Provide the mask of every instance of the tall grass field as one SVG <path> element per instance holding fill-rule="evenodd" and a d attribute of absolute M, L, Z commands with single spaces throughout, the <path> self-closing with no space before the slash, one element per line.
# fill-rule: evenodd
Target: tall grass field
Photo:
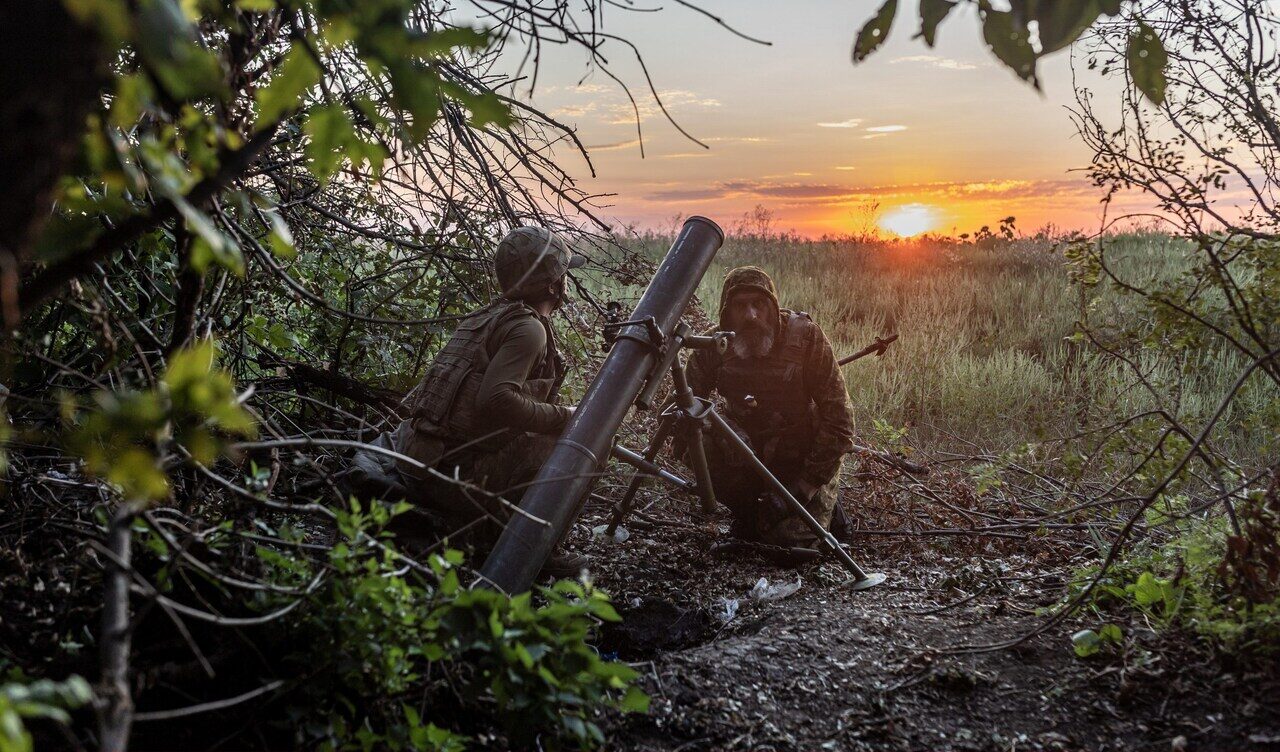
<path fill-rule="evenodd" d="M 861 433 L 872 437 L 889 429 L 908 429 L 909 441 L 921 448 L 997 452 L 1023 444 L 1067 437 L 1091 425 L 1142 411 L 1155 404 L 1151 390 L 1170 397 L 1184 418 L 1211 413 L 1245 365 L 1233 354 L 1207 349 L 1178 354 L 1149 347 L 1126 352 L 1131 365 L 1101 352 L 1109 330 L 1144 322 L 1143 301 L 1104 284 L 1087 289 L 1072 283 L 1067 262 L 1050 240 L 1020 240 L 983 246 L 940 240 L 871 243 L 754 236 L 728 239 L 698 290 L 706 311 L 713 315 L 725 272 L 738 265 L 758 265 L 774 276 L 784 306 L 810 313 L 826 332 L 839 357 L 864 347 L 880 335 L 900 335 L 883 357 L 869 357 L 845 366 L 844 374 Z M 1273 457 L 1278 445 L 1273 426 L 1280 425 L 1280 399 L 1259 380 L 1253 381 L 1215 439 L 1245 458 Z M 1109 263 L 1125 280 L 1158 281 L 1180 275 L 1191 261 L 1177 240 L 1157 233 L 1110 237 Z M 626 243 L 654 260 L 664 254 L 671 238 L 644 235 Z M 1087 321 L 1099 339 L 1095 343 L 1078 335 L 1077 322 Z"/>

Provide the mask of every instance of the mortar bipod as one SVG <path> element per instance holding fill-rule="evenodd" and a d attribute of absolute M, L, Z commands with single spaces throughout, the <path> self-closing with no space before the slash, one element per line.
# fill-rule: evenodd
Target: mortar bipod
<path fill-rule="evenodd" d="M 673 482 L 674 486 L 695 492 L 700 498 L 703 511 L 708 514 L 714 512 L 716 501 L 702 441 L 705 424 L 700 418 L 695 425 L 688 424 L 698 402 L 688 384 L 683 360 L 680 356 L 680 349 L 713 348 L 722 353 L 726 351 L 732 336 L 732 332 L 718 332 L 709 336 L 690 335 L 690 326 L 681 322 L 667 343 L 658 367 L 651 371 L 646 384 L 636 399 L 636 407 L 648 410 L 666 373 L 671 373 L 674 390 L 672 403 L 660 414 L 657 428 L 648 445 L 640 456 L 621 447 L 627 453 L 636 456 L 614 456 L 644 471 L 634 474 L 623 497 L 616 506 L 605 534 L 613 536 L 622 520 L 631 512 L 634 499 L 645 477 L 657 477 L 672 482 L 636 461 L 656 467 L 655 460 L 675 431 L 688 432 L 690 447 L 690 462 L 695 473 L 696 483 L 679 479 L 690 487 Z"/>
<path fill-rule="evenodd" d="M 672 402 L 660 415 L 658 427 L 642 455 L 615 445 L 615 456 L 638 468 L 616 508 L 606 531 L 606 536 L 613 537 L 624 518 L 631 513 L 634 499 L 645 477 L 657 477 L 687 491 L 691 485 L 702 499 L 704 512 L 714 512 L 715 497 L 703 443 L 705 431 L 711 431 L 737 452 L 807 526 L 853 576 L 852 590 L 864 590 L 885 581 L 885 574 L 865 572 L 831 534 L 765 465 L 750 447 L 717 412 L 711 400 L 694 396 L 688 384 L 684 364 L 679 352 L 681 348 L 714 347 L 724 353 L 733 334 L 722 331 L 711 337 L 694 338 L 689 336 L 687 325 L 682 323 L 666 346 L 675 352 L 665 351 L 660 362 L 668 366 L 673 380 L 674 393 Z M 682 431 L 688 433 L 688 460 L 698 480 L 694 483 L 661 469 L 654 460 L 673 433 Z M 642 391 L 642 396 L 657 393 L 653 381 L 661 380 L 663 373 L 650 373 L 650 382 Z"/>

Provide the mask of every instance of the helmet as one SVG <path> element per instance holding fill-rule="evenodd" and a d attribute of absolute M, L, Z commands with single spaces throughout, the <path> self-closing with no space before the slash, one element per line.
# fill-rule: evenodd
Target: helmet
<path fill-rule="evenodd" d="M 497 279 L 504 295 L 513 298 L 518 298 L 535 292 L 557 281 L 571 269 L 578 268 L 585 264 L 587 258 L 572 253 L 563 239 L 557 234 L 546 229 L 532 226 L 523 226 L 510 231 L 498 244 L 494 260 Z"/>

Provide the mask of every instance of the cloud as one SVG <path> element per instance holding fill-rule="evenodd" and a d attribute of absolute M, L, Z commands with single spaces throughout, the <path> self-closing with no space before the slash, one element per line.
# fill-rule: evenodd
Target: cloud
<path fill-rule="evenodd" d="M 728 181 L 715 186 L 700 188 L 677 188 L 652 192 L 645 197 L 649 201 L 668 202 L 703 201 L 721 199 L 740 198 L 780 200 L 787 204 L 796 203 L 805 204 L 847 200 L 856 194 L 856 190 L 845 186 L 826 184 L 794 183 L 775 184 L 752 181 Z"/>
<path fill-rule="evenodd" d="M 699 139 L 706 143 L 765 143 L 774 141 L 775 139 L 767 137 L 710 137 Z"/>
<path fill-rule="evenodd" d="M 638 98 L 633 106 L 630 100 L 620 99 L 604 107 L 604 122 L 613 125 L 632 125 L 636 122 L 637 111 L 642 120 L 653 118 L 666 117 L 658 103 L 651 97 Z M 693 92 L 685 90 L 667 90 L 658 92 L 663 105 L 669 113 L 678 118 L 680 112 L 692 109 L 703 109 L 721 107 L 722 103 L 717 99 L 700 96 Z"/>
<path fill-rule="evenodd" d="M 1041 200 L 1052 197 L 1059 198 L 1096 195 L 1097 189 L 1087 180 L 1058 179 L 1054 180 L 1022 180 L 1006 179 L 974 182 L 946 184 L 940 189 L 947 195 L 964 199 L 985 198 L 1019 199 L 1030 198 Z"/>
<path fill-rule="evenodd" d="M 970 63 L 948 58 L 931 55 L 914 55 L 896 58 L 889 62 L 894 63 L 916 63 L 949 70 L 974 70 L 981 66 Z"/>
<path fill-rule="evenodd" d="M 728 192 L 767 198 L 802 199 L 827 198 L 847 195 L 853 190 L 849 186 L 815 183 L 796 183 L 770 184 L 751 181 L 732 181 L 722 184 Z"/>
<path fill-rule="evenodd" d="M 854 166 L 843 165 L 841 166 L 835 166 L 834 169 L 841 171 L 852 171 L 858 168 Z"/>
<path fill-rule="evenodd" d="M 855 186 L 831 183 L 760 180 L 727 181 L 713 186 L 694 188 L 675 187 L 650 193 L 644 197 L 649 201 L 673 203 L 725 199 L 773 200 L 784 206 L 815 206 L 850 205 L 868 201 L 896 199 L 919 203 L 924 202 L 970 201 L 986 199 L 1043 201 L 1047 199 L 1093 195 L 1096 190 L 1087 180 L 1026 180 L 1005 179 L 975 182 L 944 182 Z"/>
<path fill-rule="evenodd" d="M 904 125 L 885 125 L 866 128 L 866 131 L 872 133 L 887 133 L 905 131 L 908 127 Z"/>
<path fill-rule="evenodd" d="M 648 194 L 645 198 L 651 201 L 677 203 L 725 198 L 727 194 L 723 188 L 714 187 L 706 188 L 681 188 L 658 191 Z"/>
<path fill-rule="evenodd" d="M 967 194 L 974 194 L 997 195 L 1016 191 L 1034 185 L 1033 181 L 1019 180 L 996 180 L 992 181 L 963 183 L 958 187 L 958 191 Z"/>
<path fill-rule="evenodd" d="M 582 117 L 590 114 L 595 115 L 599 122 L 607 124 L 635 125 L 637 113 L 642 120 L 665 117 L 661 107 L 650 93 L 636 94 L 634 105 L 621 87 L 592 83 L 561 87 L 557 90 L 560 97 L 570 101 L 556 108 L 555 113 L 570 117 Z M 692 110 L 722 107 L 722 103 L 714 98 L 702 96 L 692 91 L 680 89 L 670 89 L 657 92 L 662 104 L 672 115 L 677 117 Z"/>
<path fill-rule="evenodd" d="M 558 108 L 552 113 L 556 115 L 568 117 L 579 117 L 586 114 L 594 109 L 594 104 L 590 104 L 584 105 L 572 105 Z"/>
<path fill-rule="evenodd" d="M 630 139 L 611 143 L 595 145 L 589 145 L 586 147 L 588 151 L 606 151 L 622 149 L 639 145 L 639 139 Z"/>
<path fill-rule="evenodd" d="M 817 123 L 817 127 L 832 128 L 856 128 L 860 126 L 864 119 L 856 118 L 852 118 L 843 121 L 835 122 L 821 122 Z"/>

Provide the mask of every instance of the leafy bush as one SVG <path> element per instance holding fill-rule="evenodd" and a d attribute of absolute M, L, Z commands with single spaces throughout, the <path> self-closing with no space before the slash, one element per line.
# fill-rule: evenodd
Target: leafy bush
<path fill-rule="evenodd" d="M 126 500 L 157 501 L 169 493 L 169 481 L 165 471 L 165 458 L 175 442 L 184 447 L 194 461 L 208 465 L 224 451 L 223 434 L 256 435 L 256 423 L 238 401 L 232 378 L 226 370 L 215 367 L 216 347 L 212 341 L 203 341 L 172 355 L 159 387 L 140 391 L 96 391 L 94 409 L 81 411 L 72 396 L 63 396 L 63 415 L 70 428 L 67 438 L 68 448 L 84 459 L 86 469 L 115 485 Z"/>
<path fill-rule="evenodd" d="M 591 748 L 605 740 L 593 718 L 607 707 L 626 712 L 648 710 L 648 697 L 632 684 L 637 672 L 623 664 L 602 660 L 588 642 L 599 621 L 619 620 L 606 595 L 587 583 L 563 582 L 512 598 L 491 590 L 464 588 L 459 573 L 463 555 L 453 550 L 429 557 L 429 572 L 415 571 L 395 550 L 383 528 L 402 507 L 353 503 L 337 516 L 340 538 L 327 557 L 330 575 L 295 621 L 289 644 L 301 646 L 287 661 L 300 680 L 300 692 L 290 712 L 302 744 L 328 750 L 371 749 L 463 749 L 471 736 L 498 726 L 516 743 L 539 742 L 544 749 L 566 745 Z M 297 562 L 267 548 L 259 554 L 284 580 L 297 583 L 310 577 Z"/>
<path fill-rule="evenodd" d="M 29 683 L 13 682 L 0 685 L 0 752 L 31 752 L 33 748 L 32 737 L 25 727 L 24 719 L 41 718 L 65 724 L 70 722 L 70 717 L 66 711 L 80 707 L 92 700 L 92 691 L 87 682 L 80 676 L 72 676 L 60 683 L 45 679 Z"/>
<path fill-rule="evenodd" d="M 1216 647 L 1234 653 L 1272 654 L 1280 643 L 1280 594 L 1272 581 L 1268 586 L 1265 572 L 1231 566 L 1242 550 L 1259 550 L 1266 544 L 1276 548 L 1280 527 L 1262 525 L 1275 505 L 1275 490 L 1266 494 L 1260 489 L 1252 493 L 1238 514 L 1245 523 L 1244 534 L 1237 536 L 1224 518 L 1201 522 L 1163 542 L 1147 540 L 1137 545 L 1130 555 L 1117 561 L 1099 582 L 1088 603 L 1096 612 L 1128 610 L 1144 615 L 1156 626 L 1184 628 L 1210 641 Z M 1096 567 L 1079 572 L 1078 582 L 1086 583 L 1094 578 Z M 1252 572 L 1247 588 L 1241 582 Z"/>

